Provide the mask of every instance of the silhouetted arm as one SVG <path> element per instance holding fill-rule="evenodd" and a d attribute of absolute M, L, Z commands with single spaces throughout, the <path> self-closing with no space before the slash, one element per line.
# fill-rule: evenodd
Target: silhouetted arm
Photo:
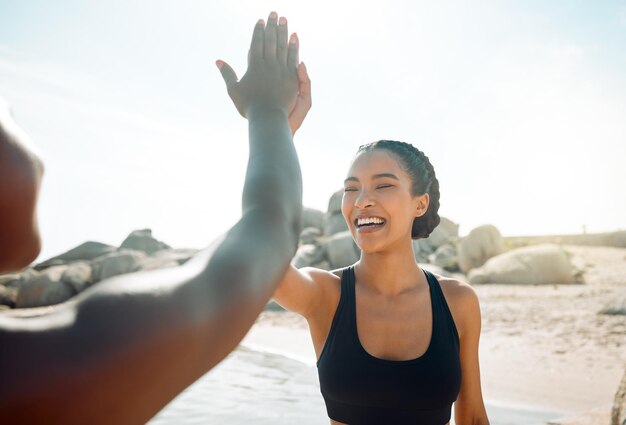
<path fill-rule="evenodd" d="M 221 360 L 239 343 L 267 302 L 295 252 L 301 219 L 301 177 L 287 116 L 295 104 L 298 82 L 295 66 L 288 59 L 298 46 L 287 48 L 286 25 L 280 27 L 272 14 L 266 27 L 261 21 L 255 27 L 251 49 L 264 55 L 250 64 L 248 71 L 236 88 L 229 87 L 245 105 L 245 112 L 249 122 L 250 154 L 243 196 L 243 216 L 231 230 L 209 248 L 181 267 L 119 276 L 100 283 L 60 306 L 0 314 L 0 410 L 6 423 L 144 423 L 181 391 Z M 278 54 L 285 49 L 284 61 Z"/>

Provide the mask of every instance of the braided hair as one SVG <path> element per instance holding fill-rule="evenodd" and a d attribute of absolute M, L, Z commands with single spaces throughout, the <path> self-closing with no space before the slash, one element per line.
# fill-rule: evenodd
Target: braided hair
<path fill-rule="evenodd" d="M 420 217 L 416 217 L 413 222 L 411 235 L 413 239 L 427 238 L 440 222 L 440 218 L 438 214 L 440 193 L 439 190 L 439 183 L 436 177 L 434 169 L 428 158 L 424 153 L 408 143 L 390 140 L 380 140 L 359 147 L 357 154 L 382 149 L 389 151 L 397 159 L 400 166 L 410 177 L 412 182 L 411 188 L 412 196 L 417 196 L 429 193 L 429 205 L 426 213 Z"/>

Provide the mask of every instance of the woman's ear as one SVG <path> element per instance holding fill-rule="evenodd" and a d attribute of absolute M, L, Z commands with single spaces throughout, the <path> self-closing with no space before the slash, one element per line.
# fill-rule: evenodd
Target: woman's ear
<path fill-rule="evenodd" d="M 416 218 L 425 215 L 428 209 L 429 203 L 429 195 L 430 194 L 426 193 L 425 194 L 415 197 L 415 203 L 416 207 L 415 212 L 415 216 Z"/>

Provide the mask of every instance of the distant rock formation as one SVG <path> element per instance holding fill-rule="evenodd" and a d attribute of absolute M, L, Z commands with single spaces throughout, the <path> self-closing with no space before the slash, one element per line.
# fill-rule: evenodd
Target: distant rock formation
<path fill-rule="evenodd" d="M 120 246 L 121 250 L 123 248 L 131 250 L 142 251 L 147 254 L 152 254 L 161 250 L 170 248 L 168 245 L 155 239 L 152 235 L 151 229 L 143 229 L 139 230 L 136 230 L 130 233 L 128 237 L 124 240 Z"/>
<path fill-rule="evenodd" d="M 474 229 L 464 238 L 460 242 L 458 249 L 458 263 L 462 272 L 466 273 L 475 268 L 482 266 L 490 258 L 502 253 L 504 250 L 502 236 L 496 227 L 492 225 L 484 225 Z"/>
<path fill-rule="evenodd" d="M 468 274 L 469 283 L 552 284 L 578 282 L 580 274 L 571 263 L 568 255 L 557 243 L 545 244 L 544 241 L 589 244 L 604 244 L 612 246 L 626 246 L 626 231 L 592 235 L 517 237 L 503 238 L 496 227 L 488 224 L 473 229 L 466 237 L 460 238 L 457 223 L 442 216 L 440 223 L 427 238 L 412 241 L 416 261 L 421 267 L 446 276 L 459 271 Z M 0 275 L 0 309 L 43 306 L 63 302 L 103 280 L 120 274 L 178 266 L 185 263 L 198 252 L 194 249 L 175 249 L 154 238 L 150 229 L 140 229 L 130 233 L 118 247 L 92 241 L 85 242 L 66 252 L 35 265 L 19 273 Z M 299 239 L 299 246 L 291 262 L 296 268 L 309 267 L 331 270 L 349 266 L 360 259 L 360 251 L 353 239 L 341 211 L 343 189 L 333 193 L 329 200 L 327 212 L 303 207 L 302 218 L 303 227 Z M 604 314 L 626 314 L 626 293 L 600 312 Z M 504 252 L 505 240 L 507 247 L 524 247 Z"/>
<path fill-rule="evenodd" d="M 150 229 L 132 231 L 119 248 L 94 241 L 88 241 L 60 255 L 51 258 L 21 272 L 0 276 L 0 309 L 13 308 L 24 308 L 46 306 L 61 303 L 101 281 L 120 274 L 177 266 L 189 260 L 199 250 L 191 249 L 173 249 L 153 237 Z"/>
<path fill-rule="evenodd" d="M 298 250 L 291 263 L 297 268 L 314 267 L 329 270 L 345 267 L 355 263 L 360 258 L 360 250 L 354 241 L 341 211 L 341 206 L 343 190 L 338 190 L 331 195 L 326 213 L 312 208 L 305 207 L 303 213 L 303 229 L 300 235 Z M 448 219 L 442 217 L 439 226 L 435 228 L 428 238 L 413 241 L 416 262 L 423 264 L 431 264 L 444 273 L 458 271 L 457 251 L 458 233 L 459 225 Z"/>
<path fill-rule="evenodd" d="M 491 258 L 482 266 L 471 270 L 468 275 L 469 282 L 473 284 L 482 283 L 527 284 L 562 284 L 575 283 L 576 271 L 571 262 L 568 254 L 559 246 L 552 243 L 516 249 Z"/>
<path fill-rule="evenodd" d="M 34 270 L 41 270 L 51 266 L 65 264 L 69 262 L 81 260 L 89 261 L 106 254 L 116 251 L 116 247 L 93 241 L 88 241 L 60 255 L 51 258 L 34 266 Z"/>

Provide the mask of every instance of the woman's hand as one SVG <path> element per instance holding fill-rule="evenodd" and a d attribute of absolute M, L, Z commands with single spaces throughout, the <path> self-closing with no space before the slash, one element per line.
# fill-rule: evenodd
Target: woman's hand
<path fill-rule="evenodd" d="M 311 92 L 311 82 L 305 65 L 303 62 L 298 65 L 297 71 L 299 83 L 298 95 L 296 104 L 289 116 L 289 124 L 293 135 L 299 129 L 312 105 Z"/>
<path fill-rule="evenodd" d="M 309 81 L 305 71 L 298 71 L 298 44 L 296 35 L 292 34 L 288 41 L 288 30 L 286 18 L 282 17 L 278 20 L 277 14 L 273 11 L 269 16 L 266 26 L 262 19 L 258 21 L 254 29 L 250 49 L 248 53 L 248 68 L 244 76 L 238 81 L 235 71 L 227 64 L 219 59 L 216 63 L 226 83 L 228 93 L 240 114 L 247 118 L 254 112 L 272 109 L 283 111 L 287 117 L 295 110 L 298 102 L 298 89 L 302 84 L 299 80 L 299 75 L 306 77 L 305 86 Z M 294 116 L 294 124 L 290 123 L 292 130 L 299 127 L 308 111 L 305 100 L 297 110 L 297 120 Z"/>

